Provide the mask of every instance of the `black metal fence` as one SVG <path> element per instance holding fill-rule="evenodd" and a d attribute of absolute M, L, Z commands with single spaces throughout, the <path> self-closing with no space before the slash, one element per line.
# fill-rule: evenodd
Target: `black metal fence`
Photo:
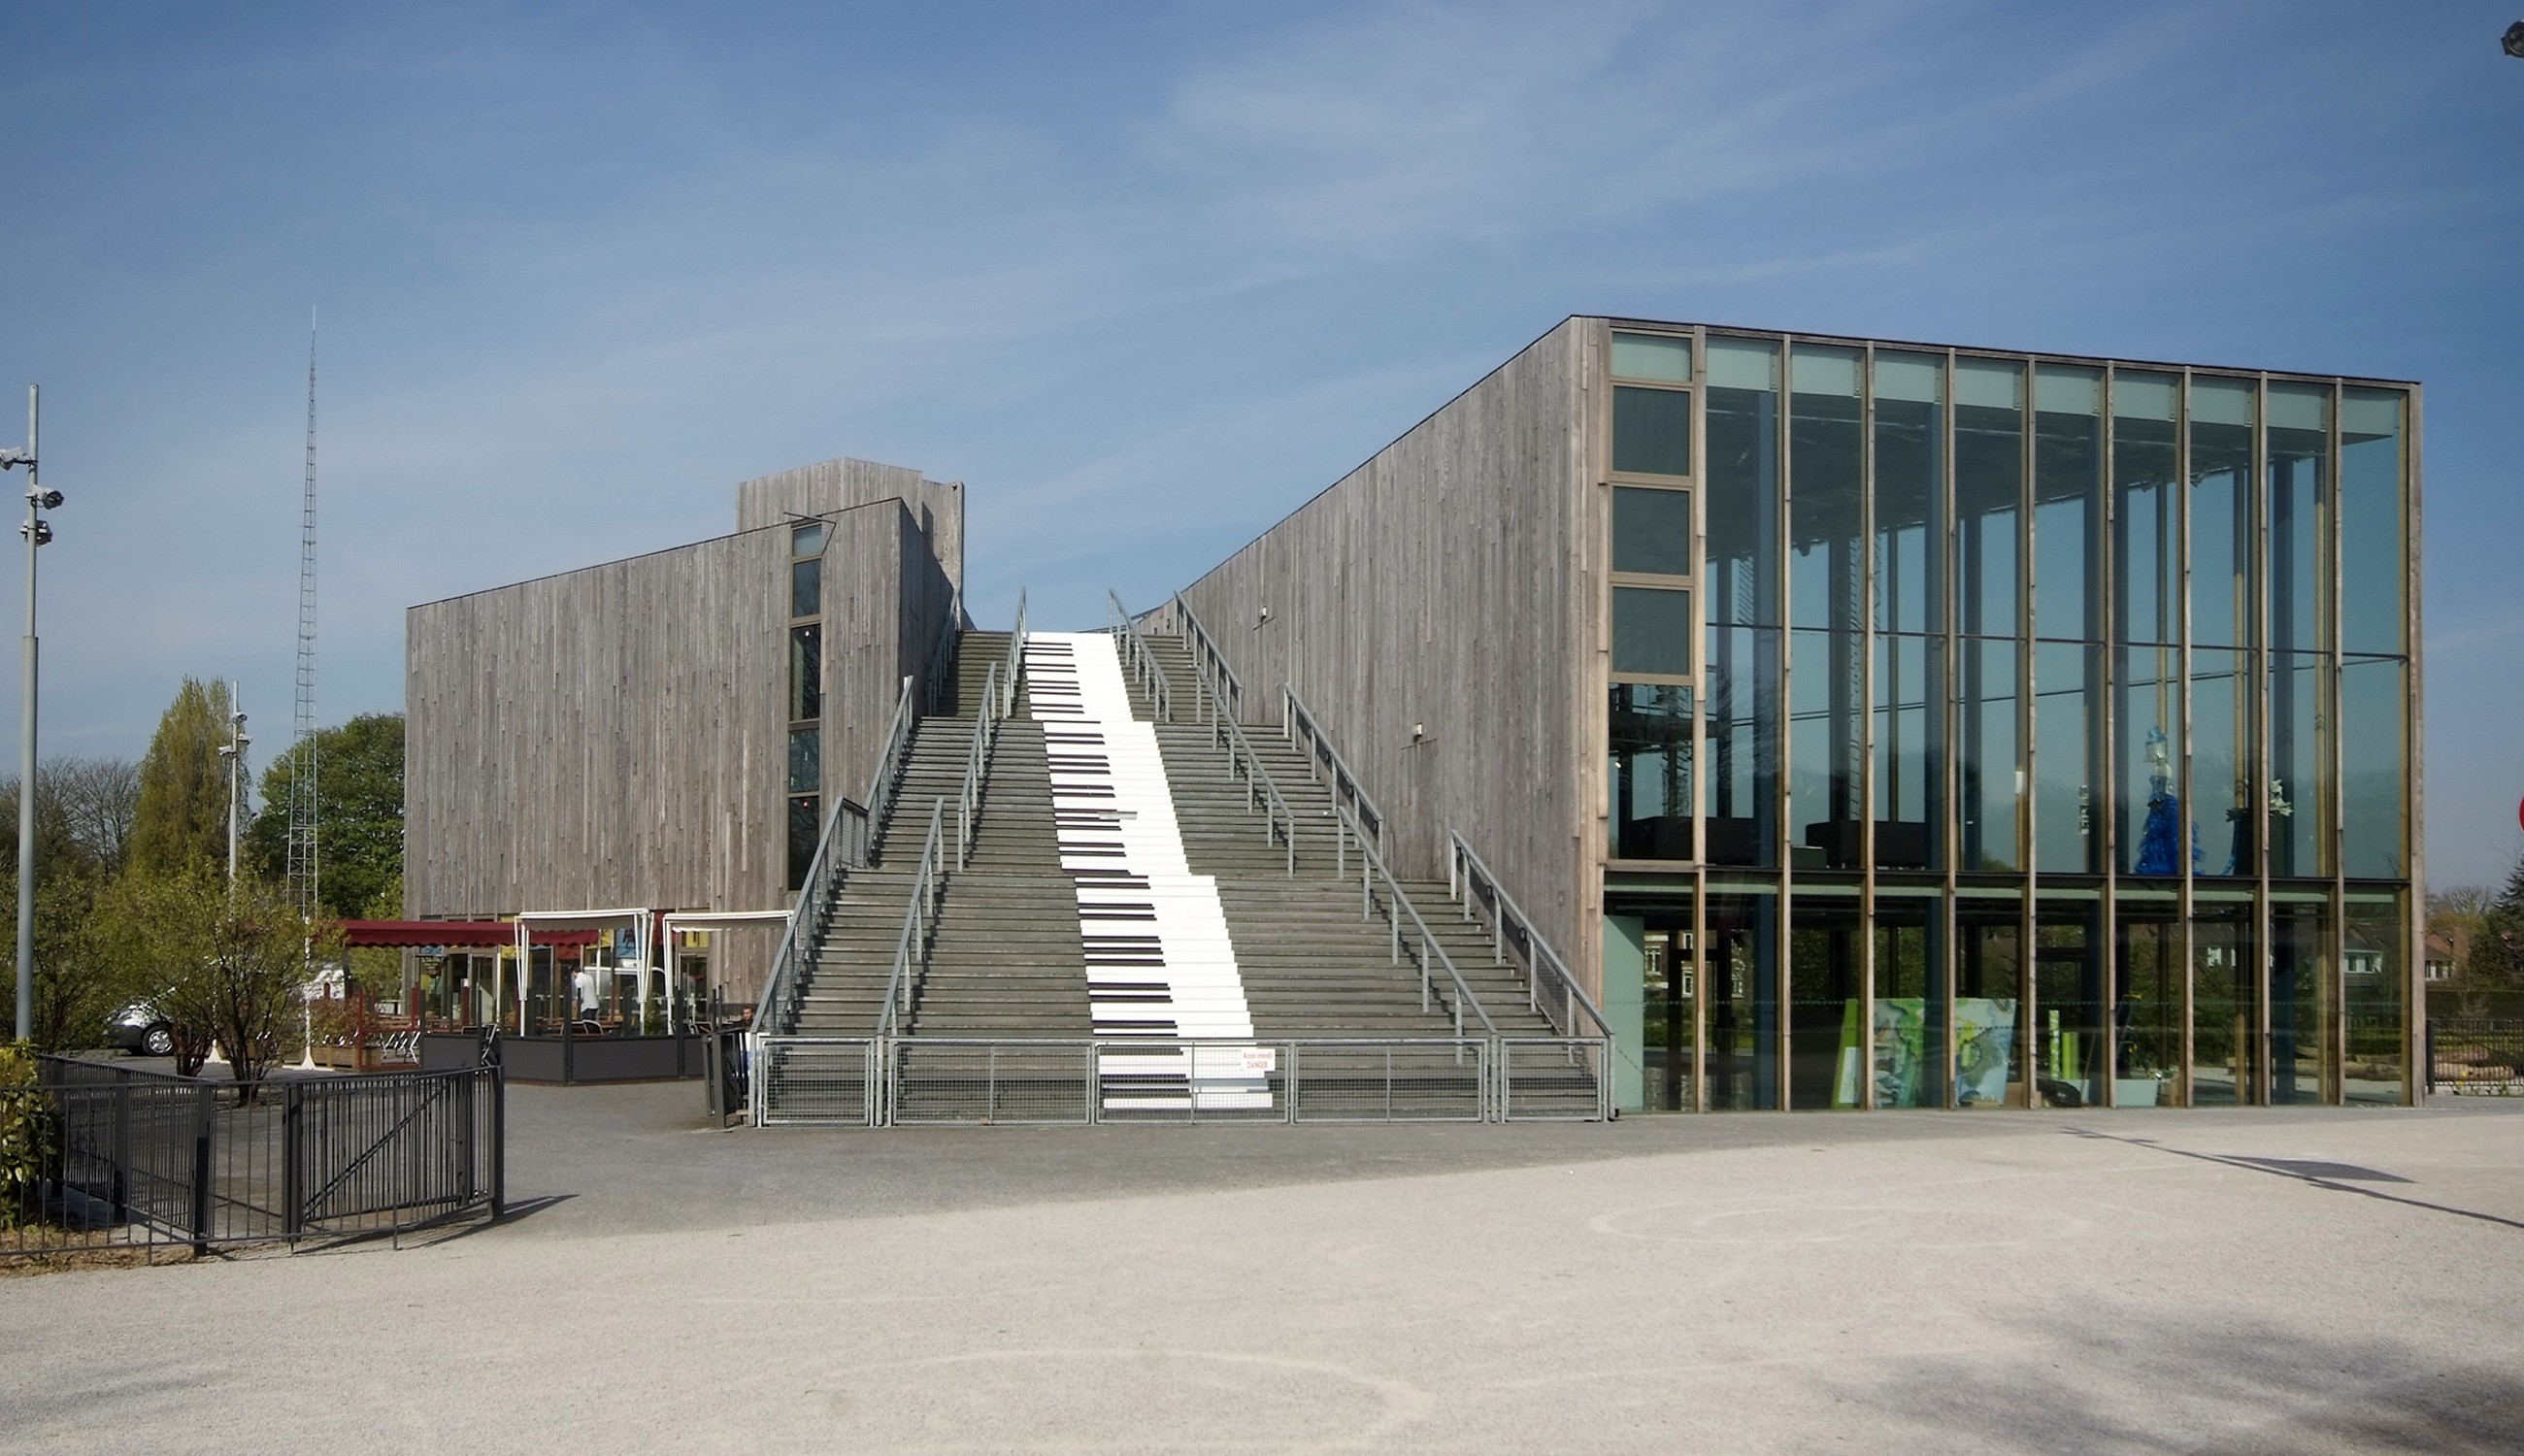
<path fill-rule="evenodd" d="M 2426 1023 L 2426 1055 L 2428 1090 L 2432 1092 L 2524 1096 L 2524 1019 L 2478 1019 L 2433 1018 Z"/>
<path fill-rule="evenodd" d="M 84 1059 L 52 1057 L 35 1086 L 0 1090 L 0 1256 L 183 1245 L 194 1249 L 413 1229 L 479 1208 L 497 1217 L 505 1207 L 505 1087 L 498 1066 L 239 1083 L 181 1078 Z"/>

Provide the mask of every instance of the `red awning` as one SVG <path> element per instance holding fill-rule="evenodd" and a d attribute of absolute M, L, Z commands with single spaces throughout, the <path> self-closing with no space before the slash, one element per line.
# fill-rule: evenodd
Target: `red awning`
<path fill-rule="evenodd" d="M 348 920 L 341 922 L 345 944 L 350 946 L 514 946 L 518 927 L 511 921 Z M 531 944 L 555 946 L 586 946 L 596 943 L 601 932 L 592 929 L 534 928 L 531 932 Z"/>

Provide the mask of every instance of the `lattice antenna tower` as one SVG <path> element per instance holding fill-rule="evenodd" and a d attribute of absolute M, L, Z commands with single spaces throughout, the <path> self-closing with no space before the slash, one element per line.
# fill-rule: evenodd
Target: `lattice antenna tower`
<path fill-rule="evenodd" d="M 311 310 L 310 355 L 302 517 L 302 550 L 297 637 L 292 752 L 295 759 L 289 787 L 289 824 L 286 866 L 288 889 L 304 917 L 316 912 L 319 887 L 316 713 L 317 610 L 316 341 L 315 313 Z"/>

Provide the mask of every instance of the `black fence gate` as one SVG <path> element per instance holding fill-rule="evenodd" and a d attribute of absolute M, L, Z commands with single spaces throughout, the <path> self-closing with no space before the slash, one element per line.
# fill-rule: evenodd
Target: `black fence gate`
<path fill-rule="evenodd" d="M 499 1067 L 237 1082 L 180 1078 L 78 1058 L 49 1057 L 37 1086 L 0 1090 L 0 1254 L 181 1244 L 203 1252 L 217 1246 L 412 1229 L 479 1208 L 496 1217 L 505 1209 L 505 1086 Z"/>

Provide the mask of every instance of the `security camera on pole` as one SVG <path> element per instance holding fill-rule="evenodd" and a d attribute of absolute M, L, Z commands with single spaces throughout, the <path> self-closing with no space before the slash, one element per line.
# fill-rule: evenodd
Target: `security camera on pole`
<path fill-rule="evenodd" d="M 27 473 L 27 517 L 21 529 L 26 543 L 26 631 L 23 640 L 22 743 L 19 806 L 19 875 L 17 915 L 15 1034 L 21 1041 L 32 1037 L 33 922 L 36 879 L 33 807 L 36 781 L 38 653 L 36 626 L 38 549 L 52 540 L 52 529 L 41 512 L 60 507 L 65 499 L 59 491 L 43 491 L 38 480 L 39 391 L 31 383 L 28 392 L 28 439 L 24 450 L 0 450 L 0 470 L 24 465 Z"/>

